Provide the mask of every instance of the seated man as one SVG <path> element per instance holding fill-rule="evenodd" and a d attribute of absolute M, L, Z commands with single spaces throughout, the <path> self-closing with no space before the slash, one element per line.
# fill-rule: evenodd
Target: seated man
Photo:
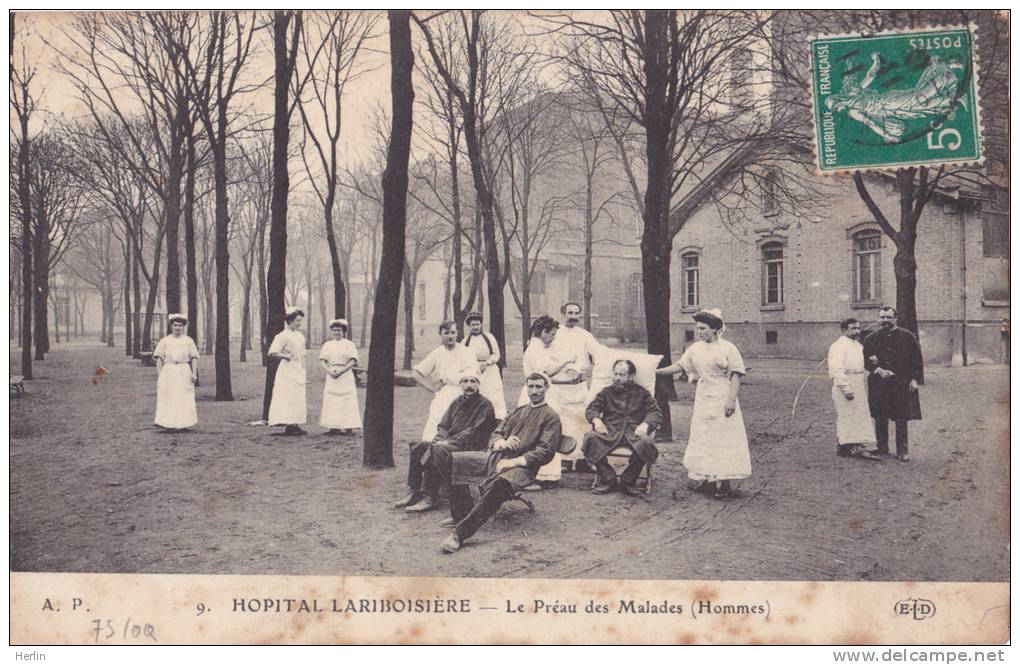
<path fill-rule="evenodd" d="M 490 435 L 497 425 L 492 403 L 480 394 L 480 378 L 478 370 L 468 370 L 462 374 L 459 383 L 462 394 L 454 400 L 437 426 L 437 433 L 433 441 L 416 443 L 411 447 L 408 474 L 409 494 L 394 506 L 413 513 L 429 511 L 437 504 L 442 479 L 448 484 L 452 471 L 452 452 L 484 450 Z"/>
<path fill-rule="evenodd" d="M 518 491 L 534 482 L 538 470 L 553 459 L 561 440 L 561 426 L 559 416 L 544 402 L 549 384 L 547 377 L 539 373 L 531 373 L 525 381 L 530 404 L 518 407 L 503 421 L 492 435 L 489 442 L 489 454 L 486 460 L 486 478 L 479 487 L 481 494 L 479 501 L 454 527 L 454 533 L 441 544 L 443 551 L 450 554 L 459 550 L 463 542 L 472 535 L 508 500 L 514 497 Z M 451 511 L 455 516 L 462 512 L 451 497 Z M 448 525 L 453 518 L 443 524 Z"/>
<path fill-rule="evenodd" d="M 598 474 L 598 481 L 592 492 L 596 494 L 607 494 L 619 487 L 623 493 L 632 496 L 636 495 L 635 484 L 644 464 L 652 465 L 657 460 L 658 450 L 654 443 L 653 432 L 661 423 L 661 413 L 658 405 L 649 391 L 633 382 L 637 367 L 629 360 L 620 360 L 613 364 L 613 384 L 601 390 L 586 409 L 585 416 L 595 429 L 585 434 L 582 449 L 585 456 L 595 467 Z M 632 453 L 628 465 L 618 480 L 615 471 L 606 458 L 614 450 L 622 447 L 630 449 Z"/>

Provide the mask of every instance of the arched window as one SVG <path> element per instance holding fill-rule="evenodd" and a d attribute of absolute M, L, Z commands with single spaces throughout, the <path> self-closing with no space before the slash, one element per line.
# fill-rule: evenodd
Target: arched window
<path fill-rule="evenodd" d="M 695 308 L 699 305 L 700 293 L 700 257 L 698 253 L 694 251 L 688 251 L 681 254 L 681 282 L 682 308 Z"/>
<path fill-rule="evenodd" d="M 853 302 L 858 303 L 867 303 L 881 301 L 881 232 L 876 230 L 864 230 L 853 235 Z"/>
<path fill-rule="evenodd" d="M 763 266 L 762 295 L 762 305 L 781 305 L 784 301 L 784 247 L 781 241 L 768 241 L 761 246 Z"/>

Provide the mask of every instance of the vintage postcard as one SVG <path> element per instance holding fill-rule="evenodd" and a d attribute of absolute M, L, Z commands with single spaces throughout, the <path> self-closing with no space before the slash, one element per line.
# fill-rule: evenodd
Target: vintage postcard
<path fill-rule="evenodd" d="M 9 288 L 10 642 L 25 661 L 56 645 L 482 644 L 871 645 L 904 662 L 921 645 L 999 646 L 1010 639 L 1010 329 L 1009 14 L 980 10 L 240 10 L 15 12 L 11 16 Z"/>

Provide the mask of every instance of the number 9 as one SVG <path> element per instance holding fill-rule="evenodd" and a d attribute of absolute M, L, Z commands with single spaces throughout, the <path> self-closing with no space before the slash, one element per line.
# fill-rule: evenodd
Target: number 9
<path fill-rule="evenodd" d="M 196 616 L 199 616 L 203 614 L 206 610 L 205 604 L 200 602 L 196 605 L 196 609 L 197 613 Z"/>

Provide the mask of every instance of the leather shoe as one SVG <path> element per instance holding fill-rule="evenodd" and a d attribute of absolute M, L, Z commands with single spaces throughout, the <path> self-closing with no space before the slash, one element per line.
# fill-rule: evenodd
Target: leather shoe
<path fill-rule="evenodd" d="M 425 512 L 434 508 L 435 507 L 435 503 L 433 499 L 429 497 L 423 497 L 420 501 L 405 508 L 405 512 L 412 513 Z"/>
<path fill-rule="evenodd" d="M 621 482 L 619 485 L 619 491 L 625 495 L 631 497 L 641 497 L 641 491 L 634 484 L 630 484 Z"/>
<path fill-rule="evenodd" d="M 446 518 L 439 522 L 439 526 L 446 528 L 455 528 L 458 523 L 456 519 L 451 516 Z"/>
<path fill-rule="evenodd" d="M 602 495 L 608 494 L 616 491 L 618 484 L 615 479 L 608 482 L 595 484 L 591 491 L 593 494 Z"/>
<path fill-rule="evenodd" d="M 897 459 L 902 462 L 908 462 L 909 460 L 909 455 L 907 454 L 900 454 L 902 455 L 897 455 Z"/>
<path fill-rule="evenodd" d="M 522 491 L 527 491 L 531 492 L 536 491 L 543 491 L 543 486 L 537 482 L 528 485 L 522 488 Z"/>
<path fill-rule="evenodd" d="M 453 553 L 457 551 L 461 548 L 461 542 L 456 534 L 452 534 L 441 543 L 441 548 L 444 553 Z"/>
<path fill-rule="evenodd" d="M 415 492 L 411 492 L 406 496 L 402 499 L 394 504 L 394 508 L 405 508 L 417 502 L 420 496 Z"/>

